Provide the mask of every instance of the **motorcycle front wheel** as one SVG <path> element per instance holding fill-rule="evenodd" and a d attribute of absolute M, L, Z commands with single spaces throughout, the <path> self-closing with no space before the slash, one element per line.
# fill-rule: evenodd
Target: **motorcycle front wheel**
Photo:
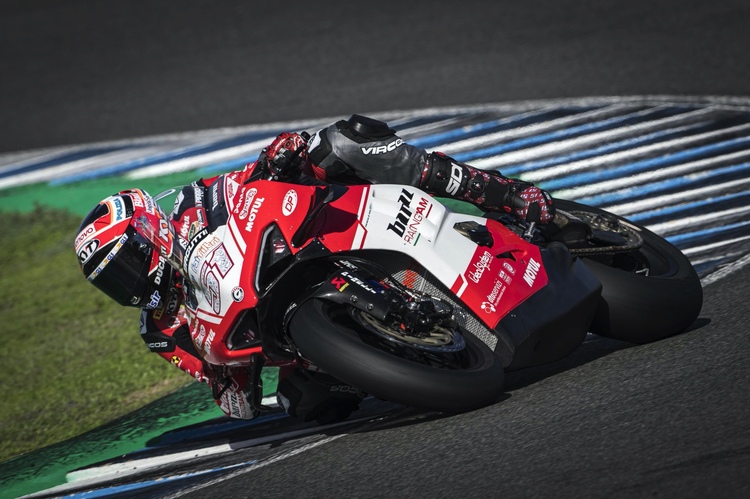
<path fill-rule="evenodd" d="M 691 325 L 701 311 L 703 294 L 700 280 L 689 260 L 676 247 L 660 236 L 624 218 L 601 209 L 562 199 L 555 199 L 555 206 L 559 209 L 596 224 L 596 220 L 611 221 L 637 233 L 643 240 L 641 247 L 628 252 L 597 256 L 586 256 L 582 258 L 587 267 L 597 276 L 603 287 L 602 296 L 590 331 L 599 335 L 629 342 L 640 343 L 652 342 L 677 334 Z"/>
<path fill-rule="evenodd" d="M 444 328 L 431 332 L 427 337 L 412 341 L 395 331 L 389 335 L 388 326 L 365 313 L 347 306 L 314 299 L 301 304 L 290 321 L 289 330 L 294 343 L 304 357 L 326 372 L 362 390 L 382 399 L 420 408 L 448 412 L 462 412 L 476 409 L 496 401 L 503 389 L 504 373 L 501 361 L 490 348 L 471 334 Z"/>

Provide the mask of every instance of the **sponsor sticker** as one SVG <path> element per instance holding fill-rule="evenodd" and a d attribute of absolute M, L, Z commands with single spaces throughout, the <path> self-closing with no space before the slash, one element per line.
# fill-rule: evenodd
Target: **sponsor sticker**
<path fill-rule="evenodd" d="M 420 197 L 413 208 L 413 197 L 414 193 L 402 188 L 401 194 L 398 200 L 400 206 L 394 222 L 388 224 L 387 230 L 391 231 L 400 236 L 405 243 L 415 246 L 420 239 L 420 234 L 419 230 L 422 223 L 430 214 L 432 207 L 432 203 L 424 197 Z"/>
<path fill-rule="evenodd" d="M 254 200 L 250 211 L 245 228 L 246 232 L 251 232 L 253 228 L 256 217 L 265 199 L 266 198 L 258 198 Z"/>
<path fill-rule="evenodd" d="M 294 189 L 291 189 L 285 194 L 282 206 L 282 212 L 284 216 L 288 216 L 292 214 L 296 208 L 298 199 L 298 195 Z"/>
<path fill-rule="evenodd" d="M 79 260 L 80 264 L 85 264 L 91 257 L 95 253 L 99 246 L 99 239 L 93 239 L 84 245 L 77 253 Z"/>
<path fill-rule="evenodd" d="M 95 228 L 93 224 L 89 224 L 81 231 L 75 241 L 75 246 L 76 251 L 79 249 L 80 245 L 84 243 L 86 239 L 90 236 L 95 233 Z"/>
<path fill-rule="evenodd" d="M 392 151 L 401 146 L 404 142 L 402 139 L 398 138 L 385 145 L 379 146 L 361 147 L 361 150 L 364 155 L 376 155 L 385 154 Z"/>

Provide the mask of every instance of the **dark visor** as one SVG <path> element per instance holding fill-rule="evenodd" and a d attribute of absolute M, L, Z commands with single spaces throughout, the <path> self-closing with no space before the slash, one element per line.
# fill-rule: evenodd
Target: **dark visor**
<path fill-rule="evenodd" d="M 152 245 L 132 228 L 128 227 L 125 233 L 127 237 L 109 261 L 101 269 L 91 282 L 95 286 L 120 304 L 126 306 L 141 306 L 151 297 L 145 296 L 149 292 L 148 279 L 148 273 L 151 260 Z M 117 246 L 117 242 L 112 245 L 111 251 Z"/>

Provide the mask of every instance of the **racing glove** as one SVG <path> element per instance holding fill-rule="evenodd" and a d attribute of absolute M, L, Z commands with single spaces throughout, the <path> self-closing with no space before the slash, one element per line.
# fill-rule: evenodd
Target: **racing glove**
<path fill-rule="evenodd" d="M 427 156 L 419 186 L 432 194 L 471 202 L 484 211 L 506 212 L 528 222 L 547 224 L 553 220 L 555 211 L 551 196 L 545 191 L 530 183 L 505 177 L 498 173 L 477 169 L 441 153 L 433 152 Z"/>
<path fill-rule="evenodd" d="M 262 151 L 258 161 L 272 176 L 274 180 L 286 181 L 298 176 L 301 172 L 309 163 L 309 159 L 307 149 L 307 141 L 310 135 L 305 132 L 300 134 L 287 132 L 283 132 L 268 146 Z"/>

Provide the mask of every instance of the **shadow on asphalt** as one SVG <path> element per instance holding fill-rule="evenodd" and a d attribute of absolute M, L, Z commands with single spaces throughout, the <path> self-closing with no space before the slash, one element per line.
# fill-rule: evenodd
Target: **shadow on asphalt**
<path fill-rule="evenodd" d="M 568 356 L 558 361 L 538 366 L 507 372 L 505 388 L 506 392 L 517 390 L 572 369 L 574 369 L 618 351 L 641 346 L 638 344 L 612 339 L 591 334 L 577 349 Z M 699 317 L 693 324 L 684 331 L 671 338 L 699 330 L 711 323 L 709 318 Z"/>

